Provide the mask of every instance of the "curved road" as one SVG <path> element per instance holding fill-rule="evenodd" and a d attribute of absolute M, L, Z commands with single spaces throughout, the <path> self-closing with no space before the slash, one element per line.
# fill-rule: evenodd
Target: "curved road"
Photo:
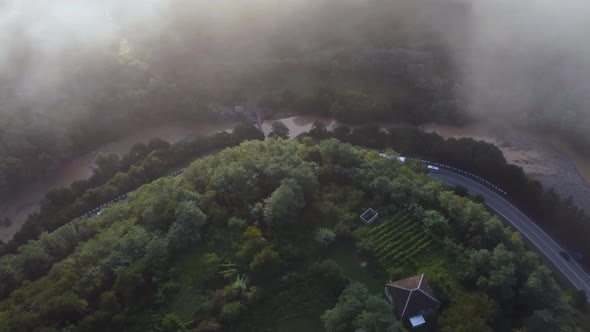
<path fill-rule="evenodd" d="M 585 290 L 590 299 L 590 276 L 572 259 L 568 262 L 560 255 L 560 251 L 565 251 L 546 233 L 517 208 L 505 199 L 502 195 L 480 183 L 462 175 L 441 168 L 437 171 L 431 171 L 431 177 L 438 179 L 452 186 L 459 185 L 467 188 L 470 194 L 475 195 L 482 195 L 485 199 L 485 203 L 500 216 L 510 223 L 521 233 L 534 244 L 537 248 L 578 290 Z"/>

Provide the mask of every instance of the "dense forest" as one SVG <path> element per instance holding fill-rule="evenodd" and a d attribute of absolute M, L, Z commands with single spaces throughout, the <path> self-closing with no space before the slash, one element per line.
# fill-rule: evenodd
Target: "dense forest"
<path fill-rule="evenodd" d="M 556 283 L 552 273 L 526 245 L 523 240 L 480 204 L 454 193 L 429 177 L 423 165 L 382 158 L 376 150 L 358 148 L 335 139 L 319 140 L 306 136 L 297 141 L 279 138 L 284 132 L 278 130 L 266 141 L 251 141 L 195 160 L 180 177 L 166 177 L 142 186 L 125 201 L 108 206 L 100 216 L 85 217 L 21 246 L 18 251 L 0 258 L 2 297 L 0 304 L 1 331 L 95 331 L 114 330 L 137 331 L 257 331 L 280 328 L 325 329 L 329 331 L 404 331 L 404 323 L 396 320 L 391 305 L 384 300 L 382 292 L 385 282 L 424 273 L 443 305 L 438 318 L 428 324 L 443 331 L 481 331 L 523 329 L 531 331 L 576 331 L 585 301 L 576 301 Z M 359 222 L 359 214 L 371 206 L 380 212 L 379 220 L 370 226 Z M 359 265 L 358 256 L 369 263 L 365 268 Z"/>

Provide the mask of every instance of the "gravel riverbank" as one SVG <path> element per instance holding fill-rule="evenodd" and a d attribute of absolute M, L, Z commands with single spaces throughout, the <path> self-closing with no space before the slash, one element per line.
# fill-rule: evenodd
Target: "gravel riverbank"
<path fill-rule="evenodd" d="M 505 130 L 497 130 L 499 139 L 502 141 L 501 147 L 508 161 L 522 167 L 528 175 L 541 182 L 544 186 L 553 188 L 558 194 L 564 198 L 571 196 L 575 204 L 586 211 L 590 213 L 590 187 L 586 181 L 581 175 L 574 163 L 566 154 L 551 143 L 518 132 Z"/>
<path fill-rule="evenodd" d="M 530 176 L 539 181 L 546 187 L 553 188 L 561 197 L 566 198 L 572 196 L 574 203 L 581 208 L 590 213 L 590 187 L 588 183 L 589 179 L 582 176 L 580 171 L 587 175 L 590 171 L 590 159 L 579 154 L 558 138 L 540 135 L 535 135 L 522 131 L 497 125 L 480 124 L 460 128 L 436 124 L 428 124 L 421 127 L 425 131 L 434 132 L 446 138 L 452 138 L 468 137 L 488 142 L 497 145 L 502 151 L 508 162 L 519 166 Z"/>

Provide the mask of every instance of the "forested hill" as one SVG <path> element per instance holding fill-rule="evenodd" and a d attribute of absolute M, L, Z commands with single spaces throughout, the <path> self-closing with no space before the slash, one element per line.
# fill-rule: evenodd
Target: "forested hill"
<path fill-rule="evenodd" d="M 277 329 L 319 331 L 404 331 L 404 323 L 396 320 L 393 311 L 382 295 L 383 283 L 424 273 L 442 305 L 437 319 L 427 322 L 431 327 L 445 331 L 486 331 L 525 328 L 531 331 L 575 331 L 581 312 L 573 308 L 571 296 L 556 283 L 552 273 L 526 245 L 523 240 L 480 204 L 456 194 L 430 178 L 422 165 L 383 158 L 374 150 L 358 148 L 335 139 L 318 140 L 308 137 L 296 141 L 271 138 L 264 141 L 251 141 L 193 161 L 182 177 L 157 179 L 129 195 L 129 201 L 110 205 L 102 214 L 70 224 L 20 247 L 17 253 L 0 257 L 0 331 L 261 331 Z M 371 206 L 381 213 L 377 222 L 369 226 L 359 222 L 359 214 Z M 55 257 L 66 257 L 53 263 Z"/>

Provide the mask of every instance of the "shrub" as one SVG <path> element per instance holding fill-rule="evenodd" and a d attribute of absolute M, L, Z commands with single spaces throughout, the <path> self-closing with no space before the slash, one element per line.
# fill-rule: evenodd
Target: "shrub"
<path fill-rule="evenodd" d="M 243 297 L 244 297 L 247 304 L 253 304 L 257 302 L 262 298 L 263 294 L 262 290 L 258 287 L 254 286 L 255 287 L 251 287 L 248 291 L 244 293 Z"/>
<path fill-rule="evenodd" d="M 163 317 L 159 323 L 161 330 L 161 331 L 168 332 L 175 332 L 179 330 L 184 328 L 184 326 L 179 318 L 174 314 L 167 314 L 167 315 Z"/>
<path fill-rule="evenodd" d="M 239 294 L 239 291 L 231 285 L 228 285 L 224 287 L 223 292 L 224 300 L 225 302 L 229 302 L 235 300 Z"/>
<path fill-rule="evenodd" d="M 231 303 L 224 305 L 221 311 L 220 315 L 220 319 L 224 321 L 233 321 L 237 319 L 246 309 L 245 305 L 238 301 L 236 301 Z"/>
<path fill-rule="evenodd" d="M 214 253 L 205 253 L 201 258 L 201 273 L 202 277 L 205 281 L 209 281 L 215 279 L 218 275 L 220 269 L 220 265 L 221 261 L 218 256 Z"/>
<path fill-rule="evenodd" d="M 249 265 L 251 271 L 257 275 L 271 276 L 275 274 L 279 271 L 281 262 L 280 258 L 278 253 L 269 247 L 265 247 L 265 248 L 255 255 L 252 261 Z"/>
<path fill-rule="evenodd" d="M 246 225 L 247 221 L 236 217 L 231 217 L 228 221 L 228 225 L 230 228 L 234 228 L 241 229 Z"/>
<path fill-rule="evenodd" d="M 197 332 L 213 332 L 220 331 L 222 327 L 217 321 L 213 320 L 205 320 L 201 322 L 200 322 L 196 329 Z"/>
<path fill-rule="evenodd" d="M 316 242 L 317 242 L 322 246 L 326 247 L 328 246 L 335 241 L 336 235 L 336 233 L 332 230 L 326 227 L 321 227 L 316 231 L 315 238 Z"/>

